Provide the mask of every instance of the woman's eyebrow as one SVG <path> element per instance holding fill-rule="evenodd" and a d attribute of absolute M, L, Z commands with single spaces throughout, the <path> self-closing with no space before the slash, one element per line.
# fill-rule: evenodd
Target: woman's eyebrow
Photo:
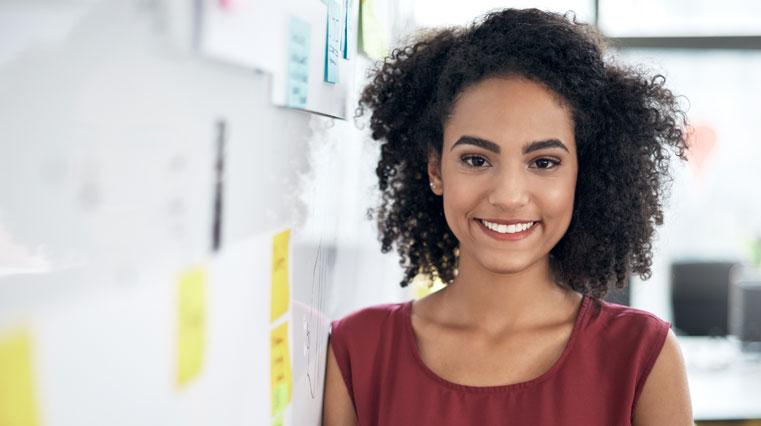
<path fill-rule="evenodd" d="M 488 150 L 498 154 L 501 152 L 500 146 L 493 142 L 477 137 L 465 135 L 459 138 L 457 142 L 452 146 L 451 150 L 457 146 L 463 144 L 468 144 L 477 146 Z M 526 144 L 522 149 L 523 154 L 527 154 L 539 150 L 551 148 L 560 148 L 567 152 L 569 152 L 568 148 L 558 139 L 546 139 L 548 140 L 536 141 Z"/>
<path fill-rule="evenodd" d="M 568 152 L 569 152 L 568 148 L 558 139 L 550 139 L 546 140 L 540 141 L 535 141 L 524 145 L 522 150 L 523 154 L 527 154 L 535 151 L 550 148 L 560 148 Z"/>
<path fill-rule="evenodd" d="M 475 145 L 493 152 L 499 154 L 501 150 L 499 146 L 495 143 L 487 140 L 476 137 L 470 136 L 461 136 L 458 140 L 452 147 L 450 151 L 454 149 L 457 145 L 466 144 Z"/>

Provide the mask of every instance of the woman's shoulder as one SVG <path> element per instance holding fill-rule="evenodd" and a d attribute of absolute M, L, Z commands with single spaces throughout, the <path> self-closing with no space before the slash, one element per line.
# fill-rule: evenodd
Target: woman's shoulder
<path fill-rule="evenodd" d="M 586 345 L 597 348 L 600 353 L 607 357 L 617 354 L 625 359 L 638 358 L 647 366 L 651 364 L 665 342 L 671 324 L 652 313 L 639 309 L 598 300 L 593 300 L 590 309 L 590 313 L 585 325 L 585 333 L 582 333 L 582 339 L 586 339 Z"/>
<path fill-rule="evenodd" d="M 597 321 L 606 326 L 617 325 L 631 327 L 643 327 L 660 329 L 664 327 L 669 328 L 671 324 L 663 320 L 654 314 L 640 309 L 599 300 L 594 300 L 592 304 L 594 305 L 593 311 Z"/>
<path fill-rule="evenodd" d="M 379 304 L 354 311 L 339 319 L 332 321 L 329 341 L 337 362 L 346 380 L 351 381 L 352 377 L 362 376 L 373 370 L 372 364 L 376 359 L 375 355 L 379 353 L 390 353 L 387 349 L 395 346 L 406 333 L 398 332 L 409 318 L 404 309 L 409 309 L 411 302 Z"/>
<path fill-rule="evenodd" d="M 407 302 L 391 303 L 374 305 L 356 310 L 346 315 L 339 319 L 332 321 L 332 327 L 333 333 L 339 332 L 348 334 L 365 333 L 369 330 L 377 330 L 385 325 L 391 325 L 392 320 L 404 314 L 404 311 L 411 302 Z"/>

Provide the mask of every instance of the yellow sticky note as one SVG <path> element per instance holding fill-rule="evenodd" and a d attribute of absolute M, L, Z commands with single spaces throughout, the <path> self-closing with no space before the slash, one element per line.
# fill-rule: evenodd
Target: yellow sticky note
<path fill-rule="evenodd" d="M 178 313 L 177 374 L 177 386 L 182 387 L 192 380 L 200 371 L 203 363 L 205 332 L 205 290 L 206 272 L 204 267 L 198 267 L 185 271 L 180 277 L 178 290 Z"/>
<path fill-rule="evenodd" d="M 288 259 L 290 230 L 286 230 L 274 236 L 273 241 L 271 296 L 271 321 L 274 321 L 287 312 L 290 294 L 288 271 Z"/>
<path fill-rule="evenodd" d="M 286 322 L 271 331 L 271 375 L 272 415 L 275 416 L 279 413 L 284 412 L 292 396 L 292 374 L 290 361 L 288 337 L 288 323 Z"/>
<path fill-rule="evenodd" d="M 283 415 L 284 414 L 280 413 L 276 415 L 272 422 L 272 426 L 284 426 L 284 420 Z"/>
<path fill-rule="evenodd" d="M 289 402 L 289 387 L 287 381 L 283 381 L 273 387 L 272 402 L 273 406 L 273 410 L 276 414 L 284 412 Z"/>
<path fill-rule="evenodd" d="M 360 49 L 366 53 L 370 58 L 378 60 L 383 60 L 387 57 L 389 52 L 388 43 L 388 32 L 375 13 L 375 0 L 361 0 L 360 7 L 360 16 L 358 40 Z"/>
<path fill-rule="evenodd" d="M 27 332 L 17 332 L 8 336 L 0 337 L 0 426 L 37 426 L 39 422 L 36 409 L 35 388 L 33 382 L 31 340 Z"/>

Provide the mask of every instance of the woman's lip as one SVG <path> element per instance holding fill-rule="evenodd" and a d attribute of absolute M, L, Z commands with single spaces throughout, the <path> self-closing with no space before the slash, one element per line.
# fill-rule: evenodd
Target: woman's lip
<path fill-rule="evenodd" d="M 500 233 L 496 231 L 490 229 L 485 226 L 481 219 L 474 220 L 478 225 L 481 230 L 488 236 L 497 240 L 504 241 L 513 241 L 520 240 L 526 238 L 538 227 L 539 221 L 534 221 L 533 225 L 527 229 L 523 231 L 512 233 Z M 528 223 L 533 221 L 527 221 L 523 222 L 513 222 L 510 224 L 517 223 Z"/>
<path fill-rule="evenodd" d="M 498 224 L 511 225 L 511 224 L 534 223 L 539 222 L 538 220 L 520 219 L 498 219 L 480 218 L 476 218 L 477 221 L 485 221 Z"/>

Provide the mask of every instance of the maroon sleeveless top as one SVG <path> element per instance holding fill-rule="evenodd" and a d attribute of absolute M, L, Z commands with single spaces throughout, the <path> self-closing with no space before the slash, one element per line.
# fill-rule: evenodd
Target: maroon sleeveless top
<path fill-rule="evenodd" d="M 340 370 L 353 402 L 360 426 L 469 426 L 473 425 L 590 426 L 630 425 L 634 408 L 645 381 L 665 341 L 670 324 L 649 313 L 584 297 L 571 336 L 561 356 L 549 370 L 531 381 L 500 386 L 476 387 L 452 383 L 438 376 L 424 364 L 417 350 L 410 317 L 412 302 L 381 305 L 360 310 L 332 323 L 331 344 Z"/>

